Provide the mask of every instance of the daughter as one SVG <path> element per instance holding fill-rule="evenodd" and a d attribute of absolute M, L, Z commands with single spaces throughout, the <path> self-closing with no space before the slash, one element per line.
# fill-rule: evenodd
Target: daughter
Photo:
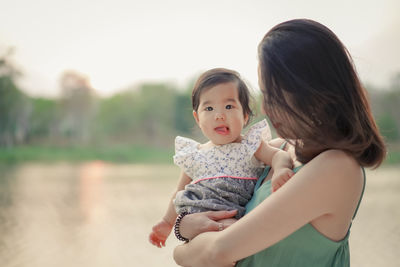
<path fill-rule="evenodd" d="M 175 150 L 174 163 L 179 166 L 182 170 L 176 193 L 172 197 L 165 215 L 161 221 L 153 227 L 149 239 L 152 244 L 159 247 L 165 246 L 165 242 L 172 229 L 178 214 L 183 214 L 213 210 L 237 210 L 236 220 L 245 214 L 245 206 L 252 196 L 257 179 L 261 174 L 265 165 L 273 166 L 274 172 L 272 179 L 272 187 L 274 192 L 281 186 L 293 175 L 291 159 L 287 152 L 271 147 L 267 142 L 270 138 L 270 131 L 266 120 L 259 122 L 251 127 L 243 137 L 241 133 L 243 128 L 247 124 L 252 113 L 250 106 L 250 92 L 236 71 L 220 68 L 208 70 L 200 76 L 195 85 L 192 94 L 193 115 L 203 134 L 210 140 L 206 143 L 201 144 L 193 140 L 178 136 L 175 141 Z"/>

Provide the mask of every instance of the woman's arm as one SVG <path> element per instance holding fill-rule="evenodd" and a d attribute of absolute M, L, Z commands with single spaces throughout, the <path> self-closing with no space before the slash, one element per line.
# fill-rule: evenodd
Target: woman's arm
<path fill-rule="evenodd" d="M 325 224 L 324 234 L 331 239 L 341 239 L 346 233 L 359 198 L 363 182 L 361 169 L 356 161 L 342 151 L 332 150 L 322 153 L 306 165 L 278 191 L 271 195 L 252 211 L 230 227 L 221 232 L 211 232 L 200 235 L 187 244 L 177 247 L 174 252 L 174 257 L 177 263 L 183 266 L 228 266 L 232 263 L 251 255 L 274 244 L 283 239 L 307 223 L 317 223 L 323 218 L 329 222 Z M 347 222 L 338 231 L 334 219 Z"/>

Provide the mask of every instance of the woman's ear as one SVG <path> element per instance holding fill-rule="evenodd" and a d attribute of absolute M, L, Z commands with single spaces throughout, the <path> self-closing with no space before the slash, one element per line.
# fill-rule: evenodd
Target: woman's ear
<path fill-rule="evenodd" d="M 199 120 L 198 115 L 196 111 L 193 111 L 193 116 L 197 124 L 199 123 Z"/>

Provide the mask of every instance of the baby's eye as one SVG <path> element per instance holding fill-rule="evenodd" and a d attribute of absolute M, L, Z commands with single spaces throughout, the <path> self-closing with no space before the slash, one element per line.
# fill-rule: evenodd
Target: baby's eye
<path fill-rule="evenodd" d="M 213 107 L 209 106 L 204 109 L 207 111 L 213 111 Z"/>
<path fill-rule="evenodd" d="M 226 105 L 226 109 L 232 109 L 233 107 L 233 105 Z"/>

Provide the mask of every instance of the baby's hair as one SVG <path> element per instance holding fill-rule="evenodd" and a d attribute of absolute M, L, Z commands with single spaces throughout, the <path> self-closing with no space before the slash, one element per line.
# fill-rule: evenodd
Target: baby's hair
<path fill-rule="evenodd" d="M 249 89 L 245 82 L 241 78 L 239 73 L 233 70 L 222 68 L 215 68 L 209 70 L 205 72 L 199 77 L 194 86 L 192 94 L 192 104 L 193 110 L 197 112 L 200 102 L 200 97 L 203 92 L 219 84 L 227 83 L 232 82 L 237 84 L 239 101 L 242 106 L 244 116 L 248 115 L 249 119 L 247 123 L 248 123 L 253 115 L 253 113 L 250 107 L 250 101 L 251 97 Z"/>

